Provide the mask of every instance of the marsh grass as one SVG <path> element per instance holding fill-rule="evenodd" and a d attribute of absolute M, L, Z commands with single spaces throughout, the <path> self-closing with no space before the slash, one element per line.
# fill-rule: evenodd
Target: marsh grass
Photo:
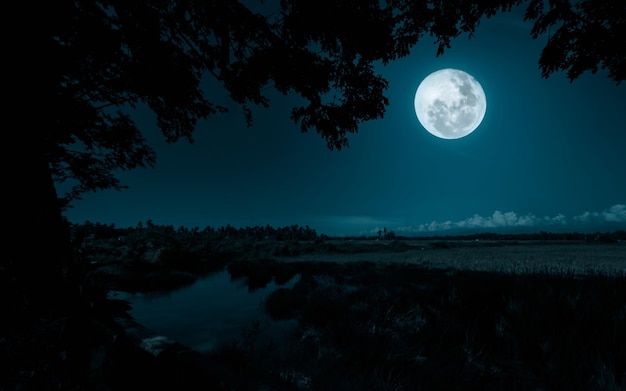
<path fill-rule="evenodd" d="M 222 389 L 255 390 L 441 390 L 465 389 L 503 390 L 626 390 L 626 248 L 623 243 L 526 243 L 522 241 L 469 242 L 452 240 L 423 242 L 383 241 L 329 241 L 264 243 L 233 250 L 232 246 L 204 256 L 209 264 L 225 265 L 232 279 L 245 281 L 250 291 L 266 286 L 273 280 L 279 285 L 298 275 L 298 282 L 290 288 L 278 287 L 264 303 L 268 314 L 275 320 L 294 319 L 298 326 L 278 340 L 263 344 L 258 342 L 258 329 L 251 327 L 237 343 L 222 346 L 205 357 Z M 129 266 L 138 280 L 127 285 L 136 285 L 156 270 L 174 271 L 171 276 L 175 281 L 186 267 L 203 269 L 202 258 L 191 256 L 178 263 L 175 253 L 165 253 L 157 263 L 146 262 L 145 256 Z"/>
<path fill-rule="evenodd" d="M 272 384 L 275 389 L 336 390 L 429 390 L 452 389 L 515 390 L 557 389 L 578 390 L 624 390 L 626 385 L 626 278 L 596 274 L 586 276 L 570 273 L 513 273 L 425 269 L 417 266 L 395 264 L 383 266 L 370 263 L 355 265 L 302 266 L 300 281 L 290 289 L 280 288 L 267 298 L 266 309 L 276 319 L 295 318 L 299 326 L 277 346 L 257 350 L 251 363 L 260 384 Z"/>

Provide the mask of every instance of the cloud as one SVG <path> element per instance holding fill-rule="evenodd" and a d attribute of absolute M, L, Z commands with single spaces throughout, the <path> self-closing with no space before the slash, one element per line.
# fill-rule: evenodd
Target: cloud
<path fill-rule="evenodd" d="M 579 230 L 600 229 L 602 225 L 611 224 L 626 224 L 626 204 L 616 204 L 600 212 L 591 212 L 587 211 L 579 215 L 569 218 L 560 213 L 550 216 L 540 216 L 530 213 L 521 215 L 511 211 L 504 212 L 497 210 L 487 216 L 476 214 L 461 220 L 436 220 L 416 226 L 412 225 L 401 226 L 398 219 L 384 219 L 372 216 L 362 215 L 350 215 L 317 217 L 316 221 L 324 233 L 332 234 L 352 234 L 357 232 L 361 235 L 377 235 L 379 231 L 386 229 L 400 235 L 409 235 L 423 233 L 432 233 L 457 230 L 461 231 L 515 229 L 524 229 L 537 231 L 550 228 Z"/>
<path fill-rule="evenodd" d="M 566 217 L 562 214 L 558 214 L 554 216 L 549 216 L 539 217 L 533 214 L 528 214 L 519 216 L 514 212 L 507 212 L 495 211 L 492 215 L 487 217 L 476 214 L 471 217 L 462 220 L 454 221 L 433 221 L 426 224 L 422 224 L 417 227 L 409 226 L 400 227 L 395 230 L 401 233 L 430 232 L 445 231 L 455 229 L 489 229 L 512 228 L 519 228 L 558 225 L 563 225 L 567 223 Z"/>
<path fill-rule="evenodd" d="M 545 227 L 566 226 L 569 222 L 565 215 L 559 214 L 552 216 L 537 216 L 531 213 L 523 215 L 519 215 L 511 211 L 507 212 L 495 211 L 491 216 L 483 216 L 476 214 L 463 220 L 453 221 L 449 220 L 443 221 L 434 220 L 429 223 L 421 224 L 417 227 L 413 226 L 402 226 L 394 229 L 397 233 L 404 234 L 446 231 L 457 229 L 463 230 L 482 229 L 523 228 L 532 228 L 541 229 Z M 579 215 L 573 217 L 571 221 L 579 226 L 581 224 L 585 225 L 615 223 L 626 223 L 626 204 L 617 204 L 600 212 L 591 212 L 587 211 Z"/>
<path fill-rule="evenodd" d="M 574 217 L 574 220 L 583 223 L 605 222 L 614 223 L 622 223 L 626 222 L 626 204 L 616 204 L 605 210 L 601 212 L 591 212 L 587 211 L 580 215 Z"/>

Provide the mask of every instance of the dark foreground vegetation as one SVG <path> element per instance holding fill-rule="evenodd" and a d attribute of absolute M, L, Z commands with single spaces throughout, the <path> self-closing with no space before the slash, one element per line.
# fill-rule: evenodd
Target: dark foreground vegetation
<path fill-rule="evenodd" d="M 71 271 L 82 301 L 36 313 L 23 303 L 19 291 L 3 271 L 3 305 L 9 315 L 3 322 L 0 343 L 0 390 L 122 390 L 126 389 L 319 390 L 437 390 L 466 389 L 507 390 L 626 390 L 626 274 L 609 273 L 573 274 L 567 269 L 550 273 L 528 270 L 510 273 L 424 267 L 420 265 L 382 262 L 387 254 L 407 252 L 425 246 L 444 253 L 458 246 L 487 246 L 496 253 L 508 246 L 560 241 L 602 249 L 601 242 L 624 246 L 624 231 L 589 235 L 540 233 L 530 238 L 493 236 L 424 239 L 418 243 L 405 239 L 351 238 L 347 241 L 325 237 L 306 227 L 193 229 L 162 227 L 149 223 L 128 230 L 94 224 L 73 227 L 73 236 L 76 264 Z M 264 326 L 257 323 L 244 330 L 238 343 L 225 344 L 208 354 L 169 348 L 155 356 L 142 349 L 115 319 L 128 316 L 128 303 L 106 298 L 110 288 L 132 291 L 169 290 L 194 282 L 199 277 L 226 268 L 235 279 L 244 279 L 251 291 L 274 281 L 280 285 L 295 276 L 299 277 L 293 288 L 277 288 L 264 303 L 272 319 L 295 319 L 297 326 L 277 341 L 258 338 Z M 323 255 L 345 256 L 367 252 L 380 256 L 381 262 L 330 262 Z M 318 254 L 321 260 L 303 262 L 298 258 L 304 254 Z M 623 261 L 626 269 L 626 246 Z"/>
<path fill-rule="evenodd" d="M 626 282 L 623 278 L 528 275 L 505 275 L 494 273 L 432 271 L 403 265 L 380 267 L 362 264 L 340 267 L 329 265 L 318 273 L 304 273 L 300 282 L 292 289 L 279 289 L 267 300 L 267 310 L 275 318 L 297 318 L 299 326 L 290 345 L 279 351 L 266 350 L 257 357 L 262 373 L 273 373 L 282 380 L 305 389 L 328 390 L 374 389 L 379 390 L 429 390 L 472 389 L 497 390 L 595 390 L 624 389 L 626 385 Z"/>

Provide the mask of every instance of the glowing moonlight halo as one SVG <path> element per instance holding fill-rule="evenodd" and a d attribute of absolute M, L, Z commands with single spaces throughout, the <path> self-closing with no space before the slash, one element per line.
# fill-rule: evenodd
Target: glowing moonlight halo
<path fill-rule="evenodd" d="M 436 71 L 427 76 L 419 85 L 416 92 L 414 102 L 415 111 L 419 121 L 426 130 L 435 136 L 445 139 L 458 139 L 471 133 L 479 126 L 483 119 L 486 111 L 486 96 L 481 86 L 475 78 L 464 71 L 448 68 Z"/>

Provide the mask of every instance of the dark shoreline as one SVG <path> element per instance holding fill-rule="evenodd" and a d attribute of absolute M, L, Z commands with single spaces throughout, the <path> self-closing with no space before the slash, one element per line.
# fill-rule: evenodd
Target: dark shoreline
<path fill-rule="evenodd" d="M 393 373 L 397 387 L 452 388 L 468 384 L 506 391 L 516 381 L 520 390 L 548 389 L 567 384 L 572 389 L 601 389 L 609 385 L 626 387 L 626 352 L 626 336 L 615 331 L 626 328 L 626 242 L 600 243 L 565 241 L 384 241 L 329 240 L 262 244 L 236 254 L 228 246 L 224 252 L 199 256 L 185 255 L 184 261 L 177 265 L 175 252 L 158 262 L 104 262 L 90 264 L 89 283 L 95 293 L 86 307 L 59 318 L 39 319 L 26 328 L 15 328 L 0 339 L 2 358 L 12 364 L 3 368 L 4 389 L 54 389 L 54 384 L 102 390 L 122 390 L 165 385 L 190 389 L 224 386 L 239 389 L 291 390 L 300 389 L 319 390 L 367 387 Z M 302 279 L 292 289 L 278 288 L 267 301 L 268 313 L 278 319 L 296 319 L 299 325 L 292 335 L 286 335 L 290 348 L 277 351 L 270 346 L 261 346 L 252 338 L 205 356 L 174 344 L 155 355 L 142 348 L 140 342 L 112 320 L 127 313 L 126 303 L 102 298 L 97 292 L 120 287 L 132 290 L 171 290 L 217 270 L 226 268 L 233 278 L 242 279 L 252 288 L 300 274 Z M 513 270 L 495 267 L 511 260 L 518 260 Z M 553 376 L 541 368 L 553 366 Z M 280 250 L 269 256 L 265 248 Z M 456 379 L 447 376 L 452 372 L 460 374 Z"/>

